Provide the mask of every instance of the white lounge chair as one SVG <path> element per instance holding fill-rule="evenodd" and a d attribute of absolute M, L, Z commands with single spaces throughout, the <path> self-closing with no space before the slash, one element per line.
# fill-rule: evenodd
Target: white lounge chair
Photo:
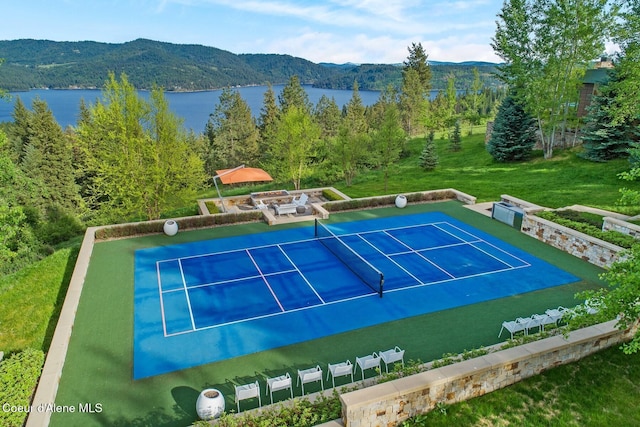
<path fill-rule="evenodd" d="M 356 363 L 357 367 L 360 367 L 362 376 L 362 380 L 364 380 L 364 371 L 368 369 L 378 369 L 379 371 L 381 359 L 377 353 L 373 352 L 373 354 L 362 357 L 356 357 Z"/>
<path fill-rule="evenodd" d="M 283 204 L 279 205 L 277 203 L 274 207 L 277 214 L 278 215 L 295 214 L 297 206 L 293 204 Z"/>
<path fill-rule="evenodd" d="M 289 389 L 290 391 L 291 398 L 293 398 L 292 383 L 291 377 L 289 373 L 285 373 L 287 374 L 276 377 L 271 378 L 267 378 L 267 387 L 266 392 L 269 392 L 271 400 L 271 403 L 273 403 L 273 392 L 283 390 Z"/>
<path fill-rule="evenodd" d="M 303 193 L 297 198 L 295 196 L 292 201 L 292 205 L 293 204 L 296 206 L 305 206 L 309 198 L 307 194 Z"/>
<path fill-rule="evenodd" d="M 353 376 L 353 366 L 349 359 L 345 362 L 341 362 L 336 364 L 328 364 L 327 381 L 331 374 L 332 380 L 333 388 L 335 388 L 335 378 L 338 377 L 350 375 L 352 383 L 354 381 Z"/>
<path fill-rule="evenodd" d="M 511 339 L 513 339 L 514 334 L 518 332 L 526 332 L 526 328 L 528 321 L 521 318 L 519 318 L 513 321 L 503 321 L 498 337 L 500 337 L 504 329 L 511 333 Z"/>
<path fill-rule="evenodd" d="M 302 370 L 298 370 L 298 376 L 297 385 L 301 382 L 302 391 L 302 395 L 305 395 L 304 388 L 304 383 L 310 383 L 320 381 L 322 390 L 324 390 L 323 380 L 322 376 L 323 372 L 319 365 L 317 367 Z"/>
<path fill-rule="evenodd" d="M 268 207 L 268 205 L 264 203 L 262 199 L 260 199 L 255 203 L 255 207 L 258 209 L 267 209 Z"/>
<path fill-rule="evenodd" d="M 240 400 L 244 400 L 252 398 L 257 398 L 259 403 L 259 407 L 261 407 L 261 403 L 260 388 L 258 381 L 256 381 L 253 383 L 237 386 L 235 386 L 235 397 L 237 405 L 237 410 L 240 414 Z"/>
<path fill-rule="evenodd" d="M 571 309 L 566 308 L 562 306 L 557 307 L 559 308 L 551 309 L 547 309 L 545 313 L 558 325 L 561 320 L 566 316 L 569 316 L 573 314 L 573 310 Z"/>
<path fill-rule="evenodd" d="M 386 373 L 388 373 L 388 369 L 389 365 L 394 363 L 400 361 L 404 368 L 404 351 L 397 346 L 395 348 L 385 351 L 381 351 L 379 354 L 381 358 L 385 365 Z"/>

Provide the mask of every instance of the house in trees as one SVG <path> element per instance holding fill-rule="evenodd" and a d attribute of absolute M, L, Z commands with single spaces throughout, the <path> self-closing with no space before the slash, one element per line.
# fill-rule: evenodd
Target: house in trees
<path fill-rule="evenodd" d="M 594 68 L 587 70 L 583 79 L 582 85 L 580 92 L 577 113 L 578 118 L 586 116 L 592 97 L 597 91 L 598 85 L 605 83 L 609 80 L 608 71 L 614 67 L 612 61 L 607 58 L 603 58 L 595 64 Z"/>

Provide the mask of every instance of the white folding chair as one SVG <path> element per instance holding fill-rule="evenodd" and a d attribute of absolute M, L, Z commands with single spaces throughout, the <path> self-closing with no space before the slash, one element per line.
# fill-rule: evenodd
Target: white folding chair
<path fill-rule="evenodd" d="M 301 383 L 302 390 L 302 394 L 305 395 L 304 388 L 304 383 L 310 383 L 320 381 L 322 390 L 324 390 L 323 380 L 322 376 L 323 372 L 318 364 L 316 367 L 303 370 L 298 370 L 298 376 L 297 385 Z"/>
<path fill-rule="evenodd" d="M 332 380 L 333 388 L 335 388 L 335 378 L 338 377 L 350 375 L 352 383 L 354 381 L 353 376 L 353 366 L 349 359 L 345 362 L 341 362 L 336 364 L 328 364 L 327 381 L 331 374 Z"/>
<path fill-rule="evenodd" d="M 253 398 L 257 398 L 259 403 L 259 407 L 261 407 L 261 403 L 260 388 L 258 381 L 256 381 L 253 383 L 237 386 L 235 386 L 235 397 L 237 405 L 237 410 L 240 414 L 240 400 L 244 400 Z"/>
<path fill-rule="evenodd" d="M 551 316 L 546 313 L 544 314 L 535 314 L 531 316 L 534 322 L 540 329 L 540 331 L 544 331 L 546 325 L 556 324 L 556 320 Z"/>
<path fill-rule="evenodd" d="M 305 206 L 309 198 L 307 194 L 303 193 L 297 198 L 293 197 L 292 204 L 293 204 L 297 206 Z"/>
<path fill-rule="evenodd" d="M 364 371 L 368 369 L 379 369 L 380 365 L 381 359 L 377 353 L 373 352 L 372 354 L 362 357 L 356 357 L 356 363 L 357 367 L 360 367 L 362 376 L 362 380 L 364 380 Z"/>
<path fill-rule="evenodd" d="M 272 378 L 267 378 L 267 390 L 270 395 L 271 403 L 273 403 L 273 392 L 283 390 L 289 389 L 290 391 L 291 398 L 293 398 L 292 383 L 291 377 L 289 373 L 287 374 Z"/>
<path fill-rule="evenodd" d="M 379 353 L 381 358 L 385 365 L 386 373 L 388 373 L 388 369 L 389 365 L 394 363 L 400 361 L 404 368 L 404 359 L 403 361 L 405 351 L 396 346 L 395 348 L 386 351 L 382 351 Z"/>

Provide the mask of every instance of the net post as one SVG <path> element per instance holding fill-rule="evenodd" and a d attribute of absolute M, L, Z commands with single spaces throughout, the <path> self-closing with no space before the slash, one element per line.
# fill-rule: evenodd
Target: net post
<path fill-rule="evenodd" d="M 314 218 L 314 235 L 317 239 L 318 235 L 318 218 Z"/>
<path fill-rule="evenodd" d="M 380 280 L 379 295 L 380 298 L 384 297 L 383 296 L 384 280 L 384 276 L 381 272 Z"/>

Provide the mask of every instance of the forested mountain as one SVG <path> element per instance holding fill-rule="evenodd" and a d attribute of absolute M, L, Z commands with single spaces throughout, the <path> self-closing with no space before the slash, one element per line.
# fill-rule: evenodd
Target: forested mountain
<path fill-rule="evenodd" d="M 307 60 L 287 55 L 265 54 L 236 54 L 215 48 L 198 45 L 183 45 L 140 39 L 120 44 L 101 43 L 89 41 L 77 42 L 60 42 L 24 39 L 9 41 L 0 41 L 0 57 L 6 60 L 0 68 L 0 87 L 7 90 L 27 90 L 31 88 L 101 88 L 107 80 L 109 72 L 126 73 L 130 82 L 138 89 L 151 89 L 155 83 L 170 91 L 186 91 L 216 89 L 224 87 L 286 83 L 291 76 L 297 75 L 302 83 L 335 89 L 351 89 L 357 80 L 361 90 L 382 90 L 389 84 L 400 86 L 402 65 L 374 64 L 316 64 Z M 491 73 L 495 70 L 495 64 L 481 63 L 432 63 L 432 89 L 445 89 L 448 76 L 455 76 L 457 89 L 467 89 L 473 79 L 473 68 L 477 67 L 486 87 L 494 87 L 500 84 Z"/>

